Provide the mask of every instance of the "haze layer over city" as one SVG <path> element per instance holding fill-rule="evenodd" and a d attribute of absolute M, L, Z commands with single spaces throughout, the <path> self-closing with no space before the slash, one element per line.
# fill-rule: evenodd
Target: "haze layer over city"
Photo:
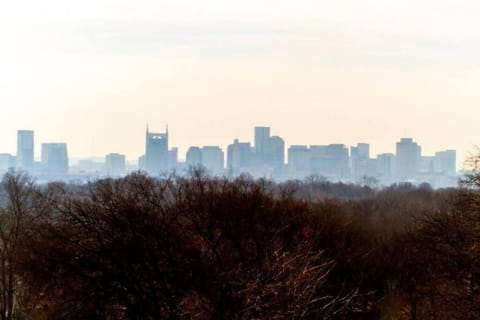
<path fill-rule="evenodd" d="M 99 157 L 114 151 L 134 160 L 144 152 L 144 131 L 147 120 L 153 129 L 161 132 L 167 123 L 171 127 L 170 145 L 179 147 L 179 155 L 184 155 L 190 145 L 213 145 L 226 146 L 236 137 L 241 141 L 252 141 L 252 127 L 260 125 L 269 126 L 290 145 L 325 145 L 339 142 L 352 147 L 359 141 L 371 143 L 371 154 L 395 153 L 395 143 L 402 137 L 411 137 L 421 145 L 424 154 L 432 155 L 439 150 L 456 149 L 458 155 L 457 168 L 461 168 L 465 158 L 477 143 L 476 120 L 480 115 L 478 85 L 478 55 L 479 3 L 474 1 L 403 1 L 396 3 L 381 1 L 243 1 L 234 5 L 223 1 L 142 1 L 142 5 L 127 0 L 73 1 L 40 1 L 9 1 L 0 12 L 0 103 L 3 113 L 0 128 L 1 152 L 16 154 L 15 132 L 19 129 L 34 129 L 38 141 L 66 141 L 72 158 Z M 35 156 L 40 159 L 40 145 Z"/>
<path fill-rule="evenodd" d="M 68 155 L 68 147 L 66 142 L 41 142 L 41 161 L 35 161 L 35 133 L 31 130 L 18 130 L 17 135 L 17 154 L 0 153 L 0 174 L 14 170 L 23 171 L 43 181 L 57 181 L 86 182 L 96 178 L 105 177 L 119 178 L 135 171 L 141 171 L 156 177 L 172 174 L 188 175 L 192 170 L 200 169 L 210 176 L 236 176 L 248 174 L 256 178 L 267 178 L 279 181 L 292 180 L 303 180 L 314 176 L 325 180 L 374 185 L 387 185 L 397 182 L 428 183 L 435 187 L 455 187 L 458 179 L 456 168 L 456 150 L 446 150 L 438 151 L 433 155 L 422 155 L 422 147 L 411 138 L 403 138 L 396 143 L 395 154 L 385 153 L 372 156 L 369 143 L 362 142 L 350 147 L 337 143 L 325 145 L 292 145 L 287 148 L 284 139 L 278 135 L 272 135 L 270 127 L 260 126 L 255 127 L 253 143 L 236 139 L 226 147 L 213 145 L 191 146 L 187 150 L 184 161 L 179 159 L 178 148 L 169 144 L 170 136 L 168 126 L 163 132 L 152 132 L 147 125 L 145 133 L 145 149 L 136 162 L 127 162 L 125 155 L 114 152 L 105 155 L 104 159 L 91 158 L 71 160 Z"/>

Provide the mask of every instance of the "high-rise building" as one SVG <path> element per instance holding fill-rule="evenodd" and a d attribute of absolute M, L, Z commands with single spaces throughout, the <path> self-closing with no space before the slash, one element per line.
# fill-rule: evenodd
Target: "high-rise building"
<path fill-rule="evenodd" d="M 267 142 L 270 137 L 270 127 L 256 127 L 254 128 L 255 132 L 255 143 L 254 147 L 255 151 L 255 154 L 262 156 L 265 150 Z"/>
<path fill-rule="evenodd" d="M 68 159 L 68 154 L 67 147 L 66 143 L 43 143 L 41 146 L 41 164 L 45 171 L 49 175 L 64 175 L 68 173 L 68 168 L 69 164 Z"/>
<path fill-rule="evenodd" d="M 357 146 L 355 147 L 351 147 L 351 154 L 352 158 L 354 156 L 364 158 L 370 158 L 370 145 L 367 143 L 357 143 Z"/>
<path fill-rule="evenodd" d="M 310 146 L 311 157 L 310 160 L 310 167 L 311 173 L 318 174 L 334 179 L 350 178 L 349 155 L 348 148 L 342 144 L 331 144 L 329 145 L 316 145 Z"/>
<path fill-rule="evenodd" d="M 2 174 L 6 172 L 15 167 L 15 158 L 14 156 L 10 154 L 3 153 L 1 154 L 0 155 L 0 173 Z"/>
<path fill-rule="evenodd" d="M 200 148 L 196 146 L 192 146 L 187 150 L 186 157 L 186 165 L 191 168 L 191 167 L 195 167 L 194 168 L 203 166 L 203 163 L 202 152 Z"/>
<path fill-rule="evenodd" d="M 28 172 L 33 172 L 34 168 L 34 131 L 28 130 L 19 130 L 17 133 L 17 168 L 24 170 Z"/>
<path fill-rule="evenodd" d="M 141 155 L 138 159 L 138 169 L 142 171 L 146 171 L 146 159 L 145 155 Z"/>
<path fill-rule="evenodd" d="M 283 139 L 277 136 L 273 136 L 268 138 L 264 147 L 263 151 L 264 157 L 264 163 L 269 167 L 273 168 L 275 176 L 279 177 L 282 173 L 285 163 L 285 144 Z"/>
<path fill-rule="evenodd" d="M 341 144 L 331 144 L 327 146 L 327 154 L 331 162 L 331 171 L 336 177 L 341 178 L 350 178 L 349 155 L 349 150 L 345 145 Z"/>
<path fill-rule="evenodd" d="M 168 127 L 165 133 L 155 133 L 149 132 L 149 129 L 147 127 L 146 136 L 146 143 L 145 164 L 145 168 L 148 173 L 152 175 L 158 175 L 164 173 L 168 170 L 168 160 L 169 156 L 168 139 Z"/>
<path fill-rule="evenodd" d="M 369 144 L 365 143 L 358 143 L 356 147 L 350 147 L 351 171 L 352 177 L 354 181 L 357 181 L 364 177 L 371 177 L 375 176 L 376 167 L 372 172 L 370 157 L 370 148 Z"/>
<path fill-rule="evenodd" d="M 220 147 L 216 146 L 205 146 L 201 149 L 202 155 L 203 165 L 208 172 L 213 175 L 219 175 L 223 173 L 225 164 L 224 163 L 224 153 Z"/>
<path fill-rule="evenodd" d="M 455 177 L 456 175 L 456 151 L 454 150 L 446 150 L 444 151 L 437 152 L 435 153 L 435 157 L 434 164 L 435 172 L 441 173 L 447 176 L 451 177 Z"/>
<path fill-rule="evenodd" d="M 381 154 L 377 155 L 376 161 L 377 165 L 377 177 L 383 182 L 387 182 L 388 184 L 391 180 L 394 174 L 395 170 L 395 155 L 390 153 L 383 153 L 385 154 Z"/>
<path fill-rule="evenodd" d="M 423 174 L 430 174 L 434 173 L 435 169 L 435 157 L 433 156 L 421 156 L 420 159 L 420 167 L 418 171 Z"/>
<path fill-rule="evenodd" d="M 396 177 L 402 180 L 409 179 L 413 179 L 419 171 L 421 163 L 421 147 L 415 142 L 410 138 L 403 138 L 398 142 L 396 144 Z"/>
<path fill-rule="evenodd" d="M 105 174 L 111 177 L 118 177 L 122 176 L 126 174 L 126 159 L 125 155 L 116 153 L 111 153 L 105 156 Z"/>
<path fill-rule="evenodd" d="M 177 168 L 178 162 L 178 148 L 176 147 L 172 148 L 168 151 L 168 167 L 169 169 L 173 169 Z"/>
<path fill-rule="evenodd" d="M 291 178 L 303 178 L 307 176 L 311 172 L 310 167 L 311 155 L 311 151 L 307 146 L 303 145 L 291 145 L 288 150 L 288 166 L 287 164 L 288 176 Z"/>
<path fill-rule="evenodd" d="M 251 164 L 253 154 L 253 150 L 249 142 L 240 142 L 236 138 L 232 144 L 228 145 L 227 152 L 227 168 L 230 172 L 234 174 L 238 174 L 242 172 L 246 172 L 249 168 Z"/>

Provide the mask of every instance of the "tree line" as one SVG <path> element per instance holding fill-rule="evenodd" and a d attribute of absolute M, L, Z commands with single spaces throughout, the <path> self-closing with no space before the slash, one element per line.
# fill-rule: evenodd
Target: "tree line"
<path fill-rule="evenodd" d="M 154 319 L 478 319 L 480 315 L 480 212 L 479 175 L 472 174 L 460 188 L 435 190 L 426 185 L 396 184 L 383 189 L 327 182 L 317 177 L 283 183 L 243 176 L 235 178 L 213 178 L 197 170 L 186 177 L 153 178 L 139 172 L 120 179 L 102 179 L 83 185 L 56 183 L 38 185 L 25 174 L 8 172 L 0 183 L 0 320 L 19 319 L 110 319 L 115 320 Z"/>

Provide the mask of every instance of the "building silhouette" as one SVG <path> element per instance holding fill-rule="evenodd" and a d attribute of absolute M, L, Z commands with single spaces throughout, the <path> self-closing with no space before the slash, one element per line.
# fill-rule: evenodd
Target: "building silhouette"
<path fill-rule="evenodd" d="M 17 157 L 16 155 L 17 165 L 16 163 L 17 168 L 25 171 L 31 173 L 34 171 L 34 131 L 28 130 L 19 130 L 17 133 Z"/>
<path fill-rule="evenodd" d="M 329 178 L 337 180 L 338 179 L 343 179 L 350 178 L 350 168 L 349 163 L 350 161 L 348 148 L 342 144 L 332 144 L 328 145 L 314 145 L 310 146 L 310 173 L 322 175 Z"/>
<path fill-rule="evenodd" d="M 310 162 L 311 156 L 310 149 L 305 145 L 291 145 L 288 150 L 288 159 L 287 170 L 289 178 L 303 178 L 311 174 L 310 166 Z"/>
<path fill-rule="evenodd" d="M 209 174 L 215 175 L 219 175 L 223 173 L 225 165 L 224 161 L 224 153 L 220 147 L 216 146 L 205 146 L 201 148 L 202 155 L 203 165 Z"/>
<path fill-rule="evenodd" d="M 66 175 L 68 172 L 69 163 L 68 156 L 67 143 L 42 143 L 41 148 L 41 163 L 42 167 L 47 175 L 51 176 Z"/>
<path fill-rule="evenodd" d="M 154 133 L 150 132 L 147 126 L 146 135 L 146 140 L 145 163 L 145 169 L 149 174 L 154 175 L 159 175 L 166 172 L 168 169 L 168 162 L 169 154 L 168 141 L 169 137 L 168 132 L 168 127 L 164 133 Z"/>
<path fill-rule="evenodd" d="M 14 168 L 15 166 L 15 157 L 12 155 L 7 153 L 3 153 L 1 154 L 0 155 L 0 174 L 2 174 Z"/>
<path fill-rule="evenodd" d="M 350 160 L 351 173 L 353 181 L 358 181 L 364 177 L 374 177 L 376 174 L 376 164 L 374 160 L 370 158 L 370 145 L 366 143 L 358 143 L 357 146 L 352 146 L 350 149 Z"/>
<path fill-rule="evenodd" d="M 444 150 L 446 151 L 435 152 L 434 168 L 435 172 L 443 174 L 449 177 L 456 177 L 456 150 Z"/>
<path fill-rule="evenodd" d="M 381 181 L 389 183 L 392 181 L 395 171 L 395 155 L 391 153 L 386 153 L 382 154 L 378 154 L 376 160 L 376 171 L 377 173 L 376 177 Z"/>
<path fill-rule="evenodd" d="M 264 156 L 263 155 L 264 162 L 268 167 L 272 168 L 275 177 L 281 177 L 283 174 L 285 163 L 285 142 L 281 137 L 277 136 L 272 136 L 267 139 L 263 152 Z"/>
<path fill-rule="evenodd" d="M 396 144 L 396 178 L 400 180 L 414 179 L 420 169 L 421 165 L 421 147 L 415 142 L 410 138 L 403 138 L 398 142 Z"/>
<path fill-rule="evenodd" d="M 118 177 L 122 176 L 126 174 L 126 156 L 122 154 L 115 153 L 111 153 L 105 156 L 105 174 L 111 177 Z"/>
<path fill-rule="evenodd" d="M 267 142 L 270 137 L 270 127 L 255 127 L 254 130 L 255 135 L 254 136 L 254 144 L 255 154 L 259 155 L 261 157 L 264 153 L 266 148 Z"/>
<path fill-rule="evenodd" d="M 227 169 L 233 174 L 238 174 L 244 172 L 248 172 L 252 163 L 253 156 L 254 152 L 249 142 L 240 142 L 236 138 L 232 144 L 228 145 L 227 152 Z"/>
<path fill-rule="evenodd" d="M 186 163 L 187 167 L 193 167 L 197 168 L 203 166 L 203 161 L 202 152 L 200 148 L 196 146 L 192 146 L 187 150 L 186 157 Z"/>
<path fill-rule="evenodd" d="M 178 148 L 176 147 L 172 148 L 168 151 L 168 166 L 169 170 L 172 169 L 176 169 L 178 166 Z"/>
<path fill-rule="evenodd" d="M 283 139 L 278 136 L 270 136 L 270 127 L 254 127 L 254 138 L 255 142 L 254 149 L 254 158 L 252 162 L 252 170 L 258 174 L 256 175 L 266 175 L 273 176 L 278 178 L 282 176 L 285 164 L 285 144 Z"/>

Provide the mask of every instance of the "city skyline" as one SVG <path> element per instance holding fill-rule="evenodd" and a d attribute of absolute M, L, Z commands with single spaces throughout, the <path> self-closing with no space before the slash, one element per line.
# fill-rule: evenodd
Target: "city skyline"
<path fill-rule="evenodd" d="M 253 141 L 241 141 L 236 138 L 226 146 L 206 145 L 200 146 L 190 145 L 184 159 L 179 159 L 178 147 L 170 145 L 170 134 L 168 126 L 162 131 L 151 131 L 147 123 L 145 131 L 144 150 L 136 163 L 128 162 L 124 154 L 113 152 L 106 154 L 100 161 L 93 158 L 85 158 L 74 162 L 69 156 L 67 143 L 41 142 L 41 161 L 34 161 L 34 148 L 35 132 L 31 130 L 17 130 L 17 154 L 0 153 L 0 174 L 13 169 L 24 171 L 44 181 L 87 181 L 93 177 L 119 177 L 138 170 L 145 172 L 152 176 L 160 176 L 174 172 L 181 175 L 186 174 L 193 168 L 204 168 L 206 173 L 216 176 L 248 174 L 258 178 L 265 177 L 279 181 L 303 179 L 312 175 L 320 176 L 328 180 L 352 183 L 372 183 L 384 185 L 405 181 L 416 183 L 426 182 L 435 187 L 450 187 L 458 184 L 457 153 L 454 149 L 437 150 L 433 155 L 422 154 L 422 146 L 411 138 L 401 138 L 395 145 L 395 153 L 382 153 L 375 156 L 370 153 L 370 143 L 362 142 L 350 146 L 340 143 L 286 145 L 285 140 L 279 135 L 273 135 L 270 127 L 258 126 L 253 127 L 254 136 Z"/>
<path fill-rule="evenodd" d="M 41 151 L 44 144 L 59 144 L 59 141 L 65 141 L 61 144 L 67 144 L 69 152 L 69 159 L 74 159 L 103 158 L 108 154 L 120 154 L 125 155 L 127 162 L 137 162 L 139 157 L 145 154 L 146 140 L 145 133 L 155 136 L 167 137 L 169 142 L 166 148 L 173 147 L 177 153 L 177 158 L 182 161 L 186 161 L 189 147 L 206 147 L 211 146 L 220 147 L 226 154 L 227 146 L 235 140 L 250 142 L 253 148 L 255 145 L 255 131 L 252 131 L 252 127 L 246 128 L 248 132 L 247 137 L 228 137 L 216 140 L 227 141 L 223 145 L 207 141 L 197 144 L 191 143 L 180 146 L 175 143 L 174 135 L 169 134 L 170 130 L 167 123 L 165 128 L 152 128 L 148 123 L 144 124 L 143 133 L 139 141 L 140 146 L 135 146 L 135 148 L 141 150 L 136 154 L 129 154 L 124 152 L 118 148 L 114 150 L 110 148 L 105 152 L 97 152 L 83 155 L 75 154 L 75 149 L 67 139 L 60 138 L 56 140 L 48 141 L 39 136 L 36 130 L 28 129 L 20 129 L 14 132 L 13 139 L 15 149 L 10 151 L 4 148 L 0 144 L 0 154 L 10 154 L 15 155 L 18 151 L 18 138 L 19 132 L 35 132 L 34 147 L 34 161 L 42 161 L 42 155 Z M 457 170 L 463 170 L 463 161 L 467 159 L 468 155 L 459 154 L 458 149 L 453 146 L 446 146 L 435 149 L 425 144 L 415 137 L 408 135 L 400 136 L 395 138 L 390 143 L 390 148 L 382 150 L 377 147 L 370 141 L 354 139 L 349 140 L 355 142 L 346 143 L 338 139 L 330 141 L 323 139 L 316 139 L 311 137 L 305 141 L 296 141 L 299 143 L 291 143 L 285 138 L 285 134 L 274 128 L 272 137 L 280 136 L 285 142 L 285 162 L 287 162 L 287 151 L 289 147 L 299 145 L 311 146 L 337 144 L 345 145 L 349 148 L 359 144 L 369 144 L 369 154 L 373 156 L 390 153 L 395 154 L 396 150 L 395 144 L 402 139 L 408 138 L 412 138 L 422 145 L 422 155 L 433 155 L 440 150 L 448 150 L 452 149 L 457 151 Z M 254 125 L 253 129 L 262 128 L 268 128 L 268 134 L 271 134 L 271 126 L 260 125 Z M 120 141 L 110 140 L 109 144 L 114 145 Z M 476 146 L 472 145 L 471 152 L 473 153 Z M 145 124 L 148 128 L 145 132 Z M 246 131 L 242 129 L 240 132 Z M 133 135 L 131 131 L 129 135 Z"/>

